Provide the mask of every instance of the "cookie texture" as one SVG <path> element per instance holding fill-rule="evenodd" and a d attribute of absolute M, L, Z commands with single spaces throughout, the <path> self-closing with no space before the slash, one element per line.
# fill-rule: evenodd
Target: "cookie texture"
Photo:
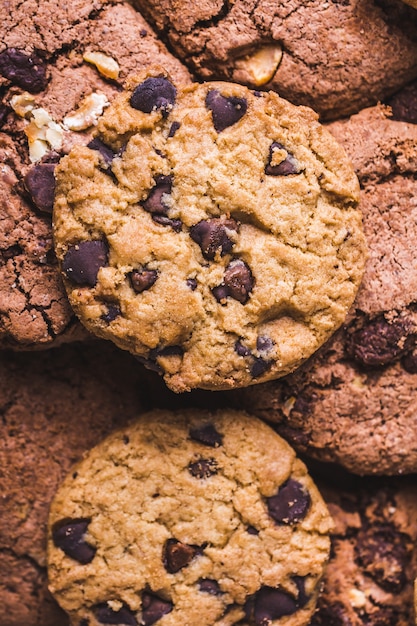
<path fill-rule="evenodd" d="M 317 121 L 312 110 L 293 106 L 273 93 L 261 94 L 232 83 L 214 82 L 178 88 L 163 71 L 155 68 L 143 75 L 102 115 L 93 145 L 75 148 L 58 165 L 54 223 L 55 245 L 69 299 L 78 316 L 90 331 L 128 350 L 162 373 L 168 386 L 178 393 L 194 388 L 223 389 L 243 386 L 285 375 L 308 357 L 343 321 L 356 293 L 363 272 L 365 249 L 360 213 L 357 209 L 358 182 L 342 149 Z"/>
<path fill-rule="evenodd" d="M 316 612 L 311 621 L 311 626 L 341 626 L 347 624 L 351 626 L 379 626 L 383 625 L 408 626 L 414 623 L 413 581 L 416 574 L 417 559 L 416 546 L 417 527 L 416 523 L 417 501 L 415 477 L 404 479 L 394 478 L 386 479 L 342 477 L 336 469 L 337 480 L 329 481 L 329 475 L 315 478 L 335 523 L 331 537 L 332 543 L 331 558 L 325 574 L 323 587 Z"/>
<path fill-rule="evenodd" d="M 159 62 L 169 69 L 178 81 L 188 81 L 189 76 L 183 65 L 168 52 L 139 13 L 126 3 L 90 2 L 73 1 L 63 4 L 25 0 L 21 2 L 8 2 L 0 26 L 0 346 L 21 349 L 54 345 L 64 341 L 84 338 L 88 335 L 76 319 L 68 303 L 59 273 L 52 243 L 51 220 L 55 183 L 53 174 L 56 163 L 75 143 L 88 143 L 98 115 L 121 89 L 127 76 L 155 62 Z"/>
<path fill-rule="evenodd" d="M 75 625 L 86 621 L 92 626 L 102 624 L 225 624 L 279 624 L 283 618 L 289 624 L 307 624 L 314 609 L 319 583 L 328 555 L 331 520 L 325 505 L 304 466 L 287 443 L 262 422 L 241 412 L 225 411 L 214 413 L 191 410 L 179 412 L 151 411 L 127 428 L 115 432 L 90 452 L 69 474 L 54 499 L 49 520 L 48 569 L 50 589 Z"/>
<path fill-rule="evenodd" d="M 276 3 L 269 0 L 237 0 L 233 2 L 206 0 L 197 4 L 179 0 L 133 0 L 135 4 L 154 25 L 159 33 L 198 76 L 206 80 L 220 78 L 243 83 L 255 88 L 274 89 L 283 97 L 295 103 L 311 106 L 325 119 L 335 119 L 357 112 L 362 108 L 375 104 L 417 76 L 417 14 L 415 10 L 396 0 L 352 0 L 327 2 L 294 0 Z"/>
<path fill-rule="evenodd" d="M 416 315 L 417 286 L 415 267 L 415 249 L 417 214 L 417 125 L 407 121 L 408 117 L 400 121 L 397 108 L 378 106 L 364 111 L 348 120 L 331 124 L 331 130 L 350 154 L 363 187 L 360 204 L 364 217 L 364 226 L 369 248 L 369 256 L 362 284 L 346 324 L 325 346 L 296 373 L 279 382 L 265 385 L 238 396 L 237 401 L 258 415 L 277 424 L 278 431 L 285 436 L 300 450 L 322 460 L 338 462 L 354 472 L 362 474 L 396 474 L 417 472 L 417 406 L 415 397 L 417 320 Z M 391 116 L 395 109 L 397 120 Z M 412 101 L 407 110 L 412 111 Z"/>

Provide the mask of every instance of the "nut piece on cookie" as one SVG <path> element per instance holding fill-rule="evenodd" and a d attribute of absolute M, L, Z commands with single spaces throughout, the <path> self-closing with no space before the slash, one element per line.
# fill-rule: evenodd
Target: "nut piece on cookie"
<path fill-rule="evenodd" d="M 56 251 L 71 305 L 85 326 L 96 335 L 109 339 L 163 375 L 168 386 L 177 393 L 198 387 L 215 390 L 246 386 L 282 376 L 294 370 L 342 324 L 358 288 L 364 268 L 365 247 L 360 213 L 357 208 L 359 188 L 356 176 L 342 149 L 318 122 L 313 110 L 292 105 L 271 92 L 262 94 L 232 83 L 214 82 L 178 87 L 163 69 L 155 67 L 133 80 L 98 121 L 96 137 L 87 147 L 76 146 L 55 170 L 57 183 L 53 222 Z"/>
<path fill-rule="evenodd" d="M 197 624 L 207 626 L 247 623 L 259 626 L 279 624 L 284 616 L 288 626 L 307 626 L 314 611 L 323 572 L 329 556 L 331 520 L 325 504 L 305 467 L 287 443 L 268 426 L 243 412 L 227 411 L 210 412 L 189 410 L 175 412 L 155 411 L 143 415 L 128 427 L 113 433 L 89 453 L 73 469 L 59 489 L 51 508 L 49 523 L 48 558 L 50 589 L 74 624 L 169 625 Z"/>

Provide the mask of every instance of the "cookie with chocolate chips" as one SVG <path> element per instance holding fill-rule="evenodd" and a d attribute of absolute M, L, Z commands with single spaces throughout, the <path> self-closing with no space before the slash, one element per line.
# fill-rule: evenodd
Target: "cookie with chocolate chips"
<path fill-rule="evenodd" d="M 55 244 L 70 302 L 86 328 L 132 352 L 149 367 L 160 372 L 171 389 L 179 393 L 197 387 L 216 390 L 245 386 L 281 376 L 295 369 L 326 340 L 343 321 L 357 291 L 364 267 L 365 249 L 358 199 L 357 179 L 342 149 L 320 124 L 312 110 L 291 105 L 273 93 L 259 94 L 237 84 L 214 82 L 178 88 L 164 71 L 154 67 L 133 83 L 101 117 L 95 141 L 86 147 L 76 147 L 58 165 L 54 225 Z"/>
<path fill-rule="evenodd" d="M 169 53 L 140 14 L 125 2 L 109 3 L 105 0 L 75 0 L 62 4 L 47 0 L 11 0 L 3 8 L 0 26 L 0 347 L 23 348 L 44 347 L 87 336 L 70 307 L 61 280 L 52 244 L 51 219 L 55 185 L 54 170 L 59 159 L 75 143 L 89 143 L 97 116 L 119 92 L 129 74 L 135 73 L 153 62 L 159 62 L 169 69 L 179 82 L 190 78 L 183 65 Z"/>
<path fill-rule="evenodd" d="M 415 391 L 417 383 L 417 281 L 415 243 L 417 239 L 417 135 L 415 86 L 409 85 L 403 93 L 399 93 L 386 105 L 368 109 L 345 121 L 334 123 L 329 127 L 351 156 L 363 189 L 360 202 L 369 251 L 369 256 L 362 284 L 346 323 L 322 349 L 294 374 L 279 381 L 251 389 L 235 398 L 239 405 L 243 404 L 254 413 L 276 424 L 277 430 L 299 450 L 321 460 L 340 463 L 353 472 L 364 474 L 403 474 L 417 471 L 417 404 Z"/>
<path fill-rule="evenodd" d="M 324 503 L 305 467 L 287 443 L 262 422 L 242 412 L 185 410 L 176 412 L 154 411 L 144 414 L 128 427 L 113 433 L 77 464 L 59 489 L 52 504 L 49 522 L 48 562 L 50 589 L 74 624 L 167 625 L 197 624 L 204 626 L 242 624 L 261 626 L 282 623 L 297 626 L 308 624 L 315 607 L 323 570 L 328 558 L 331 520 Z"/>

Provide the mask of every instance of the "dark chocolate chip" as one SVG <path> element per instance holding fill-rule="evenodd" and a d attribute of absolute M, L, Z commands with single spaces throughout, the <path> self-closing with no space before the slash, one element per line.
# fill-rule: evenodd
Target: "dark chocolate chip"
<path fill-rule="evenodd" d="M 211 447 L 217 447 L 222 445 L 223 437 L 215 428 L 211 423 L 208 423 L 203 425 L 192 428 L 189 430 L 190 438 L 198 442 Z"/>
<path fill-rule="evenodd" d="M 240 340 L 236 340 L 234 348 L 237 354 L 242 357 L 251 356 L 251 352 Z"/>
<path fill-rule="evenodd" d="M 118 317 L 121 315 L 121 310 L 119 305 L 115 304 L 108 304 L 107 307 L 107 312 L 101 315 L 101 319 L 107 323 L 111 323 L 113 321 Z"/>
<path fill-rule="evenodd" d="M 251 365 L 250 372 L 252 377 L 257 378 L 261 376 L 269 370 L 273 366 L 274 361 L 270 360 L 266 360 L 260 357 L 255 359 L 254 363 Z"/>
<path fill-rule="evenodd" d="M 100 268 L 108 264 L 108 255 L 109 251 L 107 243 L 102 240 L 91 240 L 80 242 L 69 248 L 65 256 L 62 264 L 62 268 L 67 277 L 73 282 L 79 285 L 95 287 L 97 281 L 97 276 Z"/>
<path fill-rule="evenodd" d="M 58 522 L 53 526 L 52 533 L 52 537 L 54 545 L 62 550 L 66 555 L 82 564 L 90 563 L 93 559 L 96 552 L 96 548 L 87 543 L 84 538 L 91 520 L 86 518 L 80 518 L 76 519 L 65 519 Z"/>
<path fill-rule="evenodd" d="M 187 287 L 188 286 L 193 292 L 197 287 L 197 280 L 194 278 L 190 278 L 186 280 Z"/>
<path fill-rule="evenodd" d="M 115 611 L 106 603 L 103 603 L 93 606 L 93 612 L 96 618 L 100 623 L 121 626 L 137 626 L 138 623 L 134 614 L 127 605 L 124 604 L 119 610 Z"/>
<path fill-rule="evenodd" d="M 113 160 L 115 156 L 115 154 L 112 149 L 108 146 L 101 140 L 97 137 L 90 141 L 87 145 L 88 148 L 95 150 L 99 152 L 103 160 L 106 169 L 110 168 Z"/>
<path fill-rule="evenodd" d="M 215 287 L 211 290 L 213 295 L 218 302 L 222 304 L 226 304 L 226 300 L 229 294 L 228 289 L 225 284 L 222 284 Z"/>
<path fill-rule="evenodd" d="M 269 626 L 271 622 L 285 616 L 292 615 L 296 613 L 299 607 L 295 598 L 285 591 L 275 588 L 265 586 L 260 588 L 245 604 L 245 611 L 249 619 L 252 619 L 257 626 Z"/>
<path fill-rule="evenodd" d="M 288 151 L 283 145 L 278 142 L 273 142 L 269 149 L 269 157 L 268 162 L 265 168 L 265 172 L 267 175 L 278 176 L 284 176 L 292 174 L 297 174 L 301 171 L 297 162 L 293 154 Z M 274 150 L 285 150 L 287 153 L 287 157 L 277 165 L 272 165 Z"/>
<path fill-rule="evenodd" d="M 389 99 L 388 99 L 387 103 L 392 109 L 392 117 L 394 120 L 417 124 L 417 81 L 416 81 L 406 86 Z"/>
<path fill-rule="evenodd" d="M 181 125 L 181 123 L 177 121 L 173 121 L 170 128 L 168 135 L 168 138 L 172 138 L 180 127 Z"/>
<path fill-rule="evenodd" d="M 202 479 L 207 478 L 217 473 L 217 464 L 214 458 L 204 459 L 202 458 L 194 462 L 189 462 L 188 469 L 191 475 L 198 478 Z"/>
<path fill-rule="evenodd" d="M 395 318 L 392 322 L 389 322 L 382 316 L 370 321 L 350 336 L 347 343 L 347 351 L 349 355 L 362 365 L 369 367 L 376 367 L 386 365 L 398 359 L 409 350 L 410 344 L 413 340 L 411 334 L 411 328 L 410 324 L 406 319 L 399 317 Z"/>
<path fill-rule="evenodd" d="M 207 220 L 202 220 L 190 228 L 190 236 L 200 247 L 203 255 L 206 259 L 211 260 L 215 259 L 216 252 L 220 252 L 220 255 L 223 256 L 231 252 L 234 242 L 229 236 L 228 231 L 232 231 L 237 232 L 238 228 L 238 223 L 233 219 L 212 218 Z"/>
<path fill-rule="evenodd" d="M 410 374 L 417 374 L 417 349 L 414 349 L 401 358 L 401 363 L 402 367 Z"/>
<path fill-rule="evenodd" d="M 13 48 L 9 48 L 0 53 L 0 74 L 17 86 L 32 93 L 37 93 L 45 89 L 47 85 L 46 63 L 35 53 L 29 54 L 19 49 Z"/>
<path fill-rule="evenodd" d="M 213 579 L 199 579 L 197 582 L 200 591 L 207 593 L 211 595 L 218 596 L 222 594 L 220 587 L 217 581 Z"/>
<path fill-rule="evenodd" d="M 151 214 L 166 215 L 169 208 L 164 202 L 163 195 L 171 193 L 172 187 L 172 177 L 170 176 L 159 175 L 155 179 L 155 186 L 151 189 L 149 194 L 145 201 L 142 204 L 145 210 Z"/>
<path fill-rule="evenodd" d="M 256 346 L 259 352 L 270 352 L 274 346 L 274 343 L 270 337 L 266 336 L 261 336 L 261 335 L 257 337 L 257 339 Z"/>
<path fill-rule="evenodd" d="M 248 534 L 253 535 L 259 535 L 259 531 L 254 527 L 252 526 L 248 526 L 247 529 Z"/>
<path fill-rule="evenodd" d="M 54 173 L 56 164 L 52 163 L 39 163 L 31 168 L 24 177 L 24 183 L 36 207 L 41 211 L 48 213 L 52 213 L 54 203 L 55 187 L 56 183 Z"/>
<path fill-rule="evenodd" d="M 142 595 L 142 622 L 143 626 L 150 626 L 162 618 L 166 614 L 170 613 L 173 609 L 173 603 L 163 599 L 152 593 L 145 591 Z"/>
<path fill-rule="evenodd" d="M 284 524 L 293 524 L 302 520 L 306 515 L 310 507 L 311 501 L 310 495 L 304 486 L 294 479 L 290 479 L 280 487 L 276 495 L 271 497 L 267 498 L 267 505 L 269 514 L 277 523 Z"/>
<path fill-rule="evenodd" d="M 163 375 L 164 372 L 161 366 L 157 363 L 154 360 L 139 356 L 135 356 L 136 360 L 140 363 L 147 369 L 151 371 L 153 371 L 159 374 L 159 375 Z"/>
<path fill-rule="evenodd" d="M 411 555 L 407 549 L 408 537 L 389 524 L 379 526 L 362 529 L 358 534 L 355 549 L 357 563 L 365 570 L 367 576 L 371 577 L 381 588 L 390 593 L 396 594 L 402 590 L 407 582 L 406 569 Z"/>
<path fill-rule="evenodd" d="M 249 298 L 249 295 L 253 289 L 254 283 L 254 278 L 248 265 L 244 261 L 238 260 L 233 260 L 228 266 L 225 271 L 224 278 L 224 285 L 226 286 L 229 296 L 243 304 L 245 304 Z"/>
<path fill-rule="evenodd" d="M 169 573 L 173 574 L 177 572 L 188 565 L 201 550 L 198 546 L 191 545 L 183 543 L 173 538 L 166 541 L 163 552 L 163 563 L 165 568 Z"/>
<path fill-rule="evenodd" d="M 228 97 L 223 96 L 218 90 L 210 90 L 207 94 L 205 101 L 206 107 L 212 112 L 213 124 L 216 131 L 220 132 L 239 121 L 245 114 L 247 110 L 247 101 L 245 98 L 235 97 L 234 96 Z"/>
<path fill-rule="evenodd" d="M 141 269 L 143 270 L 133 270 L 129 275 L 131 285 L 134 290 L 138 294 L 148 289 L 153 286 L 156 281 L 158 277 L 158 272 L 155 270 Z"/>
<path fill-rule="evenodd" d="M 299 576 L 293 576 L 292 578 L 296 586 L 298 591 L 297 602 L 298 606 L 303 607 L 309 602 L 310 596 L 306 593 L 305 586 L 305 577 Z"/>
<path fill-rule="evenodd" d="M 126 445 L 130 443 L 130 439 L 128 435 L 123 435 L 123 438 L 122 439 L 124 444 Z"/>
<path fill-rule="evenodd" d="M 176 89 L 172 83 L 167 79 L 163 77 L 150 77 L 136 87 L 130 99 L 130 105 L 134 108 L 146 113 L 150 113 L 155 110 L 161 110 L 164 117 L 168 115 L 169 111 L 174 105 L 176 97 Z"/>
<path fill-rule="evenodd" d="M 152 215 L 152 218 L 155 222 L 160 224 L 164 226 L 169 226 L 176 232 L 180 232 L 182 229 L 182 221 L 178 219 L 174 219 L 167 217 L 169 216 L 154 214 L 156 215 Z"/>

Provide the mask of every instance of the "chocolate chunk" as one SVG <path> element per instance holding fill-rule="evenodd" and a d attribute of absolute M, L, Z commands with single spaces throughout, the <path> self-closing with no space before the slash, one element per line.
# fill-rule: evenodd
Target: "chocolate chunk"
<path fill-rule="evenodd" d="M 406 86 L 389 99 L 387 100 L 387 104 L 392 107 L 392 118 L 395 120 L 410 123 L 417 124 L 417 81 L 415 81 Z"/>
<path fill-rule="evenodd" d="M 91 520 L 84 518 L 76 519 L 65 519 L 58 522 L 53 526 L 52 533 L 52 537 L 54 545 L 62 550 L 66 555 L 82 564 L 90 563 L 94 557 L 96 552 L 96 548 L 87 543 L 84 538 Z"/>
<path fill-rule="evenodd" d="M 231 252 L 234 242 L 229 236 L 227 231 L 232 231 L 237 232 L 238 228 L 238 223 L 233 219 L 211 218 L 213 219 L 203 220 L 190 228 L 190 237 L 200 246 L 203 256 L 210 261 L 214 259 L 217 251 L 223 256 Z"/>
<path fill-rule="evenodd" d="M 363 365 L 369 367 L 377 367 L 386 365 L 398 359 L 407 352 L 413 339 L 411 335 L 411 329 L 410 324 L 405 318 L 398 317 L 391 322 L 389 322 L 382 316 L 370 321 L 350 336 L 347 343 L 347 353 L 358 362 Z"/>
<path fill-rule="evenodd" d="M 298 606 L 302 607 L 306 605 L 310 599 L 310 596 L 306 593 L 305 588 L 305 577 L 299 576 L 293 576 L 292 578 L 296 586 L 298 591 L 297 602 Z"/>
<path fill-rule="evenodd" d="M 277 142 L 273 142 L 269 149 L 269 159 L 267 164 L 265 167 L 265 172 L 267 175 L 278 176 L 282 175 L 284 176 L 292 174 L 297 174 L 301 171 L 299 167 L 298 163 L 293 154 L 288 151 L 281 143 Z M 277 165 L 272 165 L 275 150 L 285 150 L 287 154 L 286 158 Z"/>
<path fill-rule="evenodd" d="M 253 535 L 259 535 L 259 531 L 253 526 L 248 526 L 247 529 L 248 534 Z"/>
<path fill-rule="evenodd" d="M 46 64 L 36 53 L 29 54 L 23 51 L 15 48 L 9 48 L 0 53 L 0 74 L 17 86 L 32 93 L 37 93 L 45 89 L 47 84 Z"/>
<path fill-rule="evenodd" d="M 243 304 L 245 304 L 249 298 L 249 295 L 253 289 L 254 281 L 250 268 L 246 263 L 240 260 L 233 260 L 228 266 L 225 271 L 224 280 L 224 285 L 226 286 L 229 296 Z"/>
<path fill-rule="evenodd" d="M 121 315 L 121 310 L 119 305 L 115 304 L 108 304 L 107 307 L 107 312 L 101 315 L 101 319 L 106 322 L 109 323 Z"/>
<path fill-rule="evenodd" d="M 173 121 L 170 128 L 168 135 L 168 138 L 172 138 L 180 127 L 181 125 L 181 123 L 177 121 Z"/>
<path fill-rule="evenodd" d="M 108 255 L 109 251 L 107 243 L 103 240 L 91 240 L 80 242 L 69 248 L 65 256 L 62 264 L 62 268 L 67 277 L 73 282 L 79 285 L 88 286 L 92 287 L 96 285 L 98 273 L 100 268 L 108 264 Z"/>
<path fill-rule="evenodd" d="M 225 284 L 221 284 L 221 285 L 215 287 L 211 290 L 213 295 L 218 302 L 222 304 L 226 304 L 226 300 L 229 294 L 228 289 Z"/>
<path fill-rule="evenodd" d="M 146 211 L 152 214 L 166 215 L 169 208 L 164 202 L 163 195 L 167 194 L 171 194 L 172 186 L 172 177 L 170 176 L 159 175 L 155 179 L 155 185 L 151 190 L 146 200 L 142 204 L 142 205 Z"/>
<path fill-rule="evenodd" d="M 217 464 L 214 458 L 204 459 L 202 458 L 194 462 L 191 462 L 188 466 L 188 470 L 192 476 L 202 479 L 207 478 L 217 473 Z"/>
<path fill-rule="evenodd" d="M 212 112 L 213 124 L 216 131 L 220 132 L 239 121 L 245 114 L 247 110 L 247 101 L 245 98 L 235 97 L 234 96 L 228 97 L 223 96 L 218 90 L 210 90 L 207 94 L 205 101 L 206 107 Z"/>
<path fill-rule="evenodd" d="M 299 605 L 295 598 L 285 591 L 275 588 L 265 586 L 260 588 L 245 604 L 245 609 L 248 619 L 251 619 L 258 626 L 268 626 L 273 621 L 285 616 L 292 615 L 297 612 Z"/>
<path fill-rule="evenodd" d="M 94 606 L 93 608 L 93 612 L 96 618 L 100 623 L 121 626 L 137 626 L 138 623 L 133 613 L 125 603 L 118 611 L 113 610 L 107 603 L 102 603 Z"/>
<path fill-rule="evenodd" d="M 213 595 L 218 596 L 222 594 L 220 587 L 217 581 L 213 579 L 199 579 L 197 582 L 200 591 Z"/>
<path fill-rule="evenodd" d="M 166 614 L 170 613 L 173 609 L 173 603 L 163 599 L 152 593 L 145 591 L 142 595 L 142 619 L 141 623 L 144 626 L 150 626 L 162 618 Z"/>
<path fill-rule="evenodd" d="M 103 160 L 105 167 L 105 169 L 109 169 L 115 156 L 115 154 L 112 149 L 108 146 L 101 140 L 97 137 L 90 141 L 87 145 L 88 148 L 95 150 L 99 152 Z"/>
<path fill-rule="evenodd" d="M 186 280 L 187 287 L 188 286 L 193 292 L 197 287 L 197 280 L 194 278 L 190 278 Z"/>
<path fill-rule="evenodd" d="M 417 349 L 414 349 L 401 358 L 401 363 L 402 367 L 410 374 L 417 374 Z"/>
<path fill-rule="evenodd" d="M 172 574 L 177 572 L 188 565 L 192 561 L 195 556 L 201 552 L 201 549 L 197 546 L 186 544 L 172 538 L 167 540 L 164 547 L 163 556 L 163 563 L 166 570 Z"/>
<path fill-rule="evenodd" d="M 280 487 L 276 495 L 266 499 L 269 514 L 277 523 L 284 524 L 293 524 L 302 520 L 306 515 L 310 507 L 311 501 L 310 495 L 304 486 L 294 479 L 290 479 Z"/>
<path fill-rule="evenodd" d="M 182 229 L 182 224 L 181 220 L 169 218 L 168 216 L 163 215 L 159 215 L 155 214 L 157 215 L 152 215 L 152 218 L 155 222 L 160 224 L 164 226 L 169 226 L 176 232 L 180 232 Z"/>
<path fill-rule="evenodd" d="M 357 536 L 357 541 L 355 546 L 356 560 L 370 577 L 384 590 L 394 594 L 401 591 L 406 583 L 406 570 L 410 557 L 407 547 L 408 537 L 404 533 L 400 533 L 395 527 L 387 524 L 381 526 L 366 528 L 360 531 Z"/>
<path fill-rule="evenodd" d="M 48 213 L 52 213 L 54 203 L 55 187 L 56 183 L 54 173 L 56 165 L 55 163 L 39 163 L 31 168 L 24 177 L 24 183 L 36 207 L 41 211 Z"/>
<path fill-rule="evenodd" d="M 251 356 L 251 352 L 240 340 L 236 340 L 234 348 L 237 354 L 242 357 Z"/>
<path fill-rule="evenodd" d="M 269 370 L 272 366 L 274 361 L 270 360 L 266 360 L 260 357 L 256 358 L 250 369 L 251 375 L 253 378 L 257 378 L 261 376 Z"/>
<path fill-rule="evenodd" d="M 222 445 L 223 436 L 219 433 L 211 423 L 208 423 L 203 425 L 192 428 L 189 430 L 190 438 L 198 442 L 211 447 L 217 447 Z"/>
<path fill-rule="evenodd" d="M 256 346 L 259 352 L 269 352 L 273 349 L 274 345 L 274 343 L 270 337 L 266 336 L 258 336 L 257 339 Z"/>
<path fill-rule="evenodd" d="M 176 97 L 176 89 L 172 83 L 167 79 L 163 77 L 150 77 L 136 87 L 130 99 L 130 105 L 136 109 L 148 113 L 160 109 L 164 117 L 168 116 L 169 111 L 174 105 Z"/>
<path fill-rule="evenodd" d="M 131 285 L 134 290 L 138 294 L 150 288 L 156 281 L 158 277 L 157 271 L 155 270 L 141 269 L 143 270 L 133 270 L 129 275 Z"/>

